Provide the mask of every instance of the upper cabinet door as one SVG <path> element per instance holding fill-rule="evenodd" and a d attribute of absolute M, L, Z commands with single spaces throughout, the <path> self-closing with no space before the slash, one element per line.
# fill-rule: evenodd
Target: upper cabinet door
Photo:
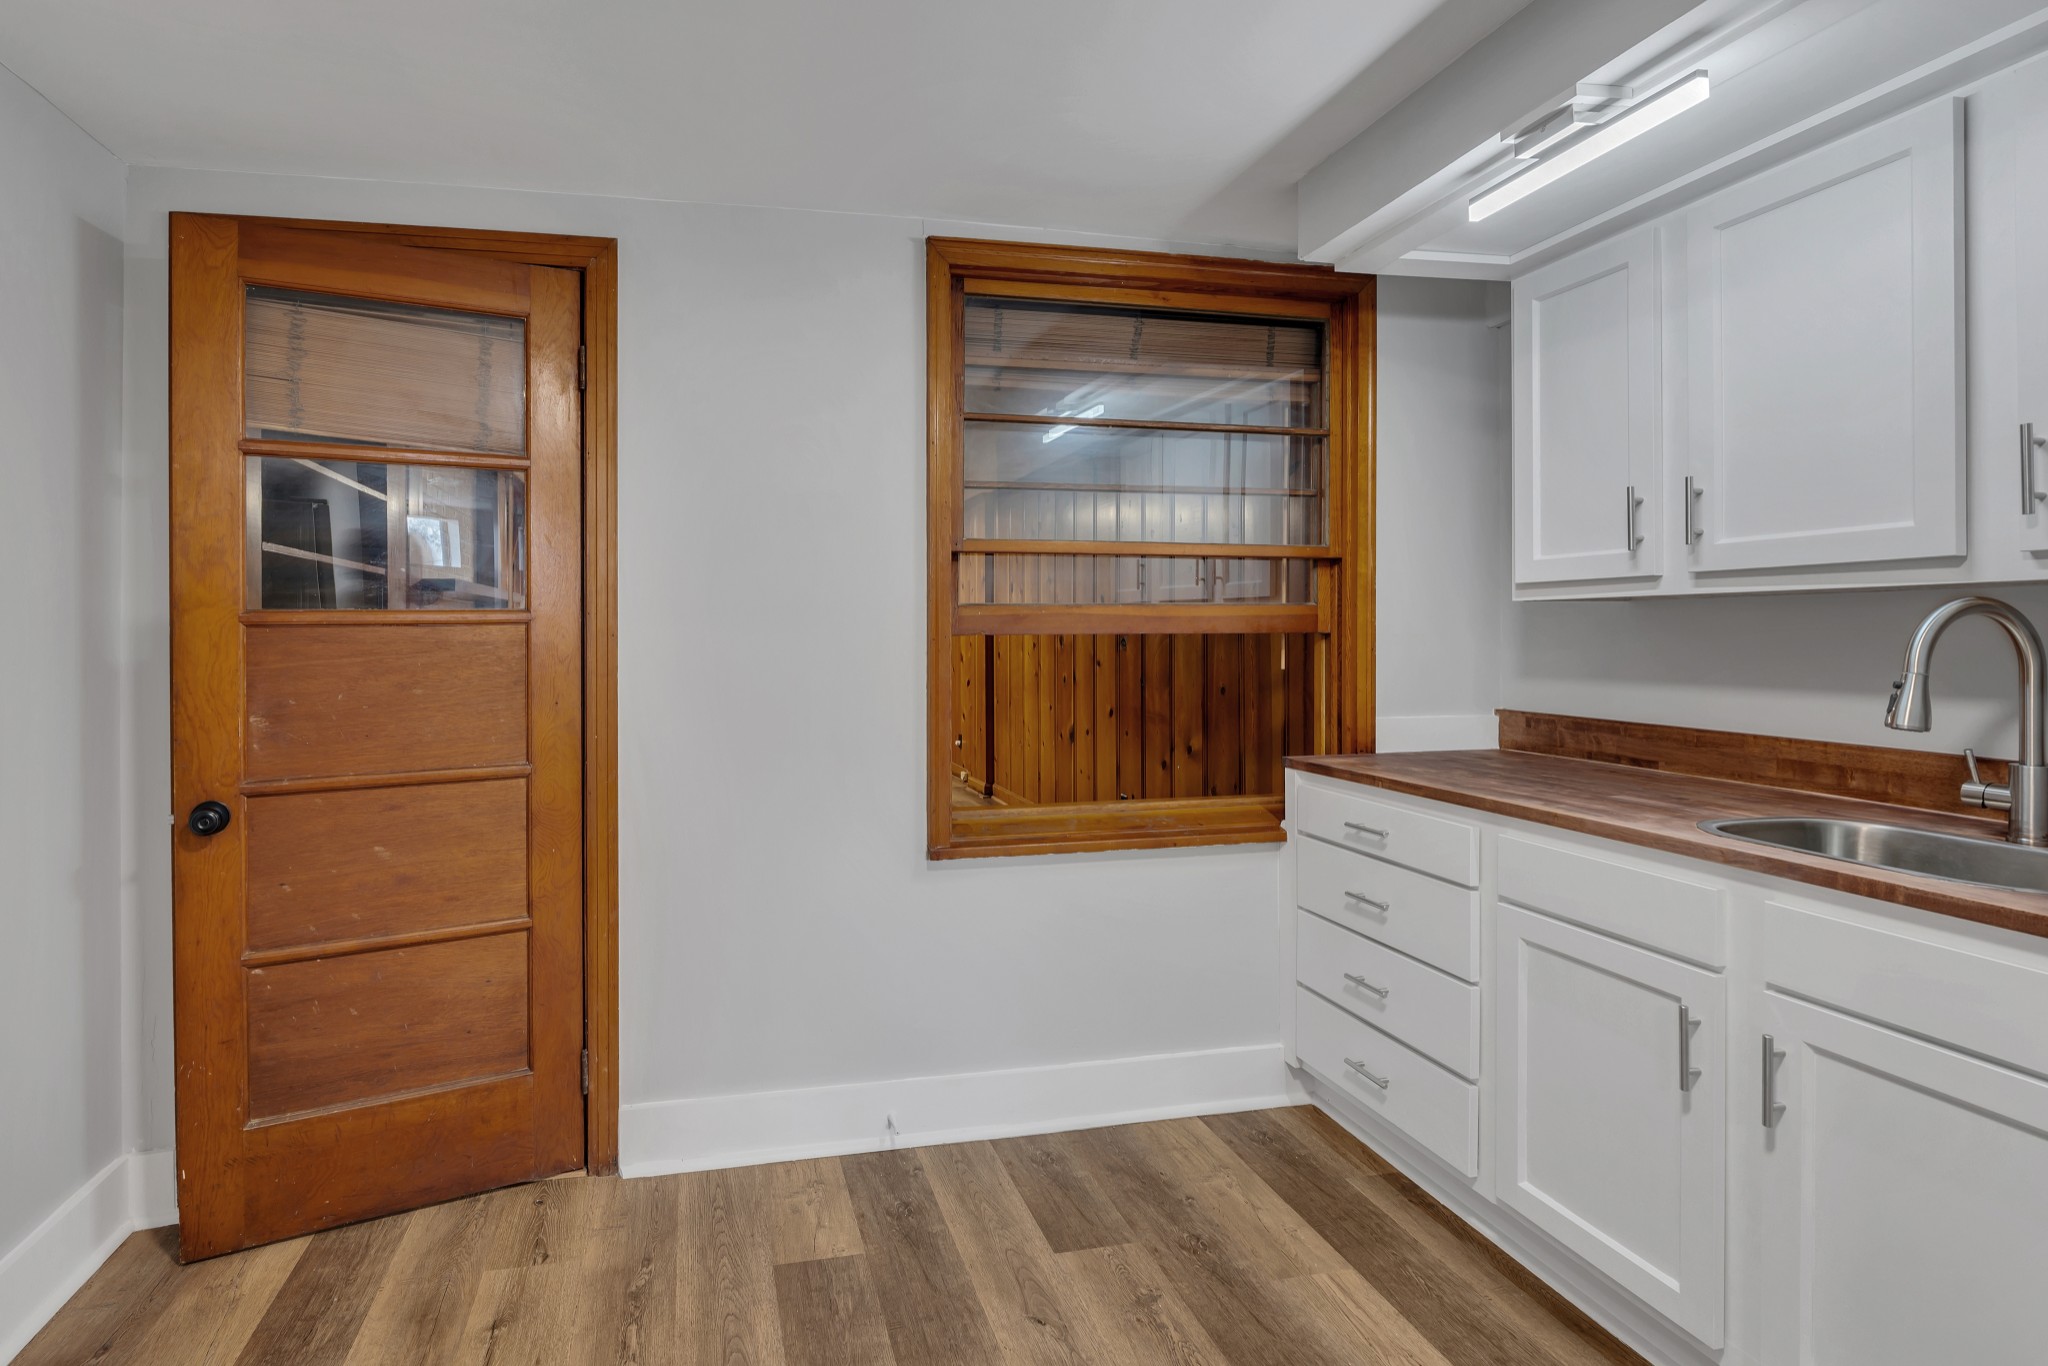
<path fill-rule="evenodd" d="M 1960 556 L 1966 551 L 1961 327 L 1962 101 L 1941 100 L 1841 140 L 1701 201 L 1682 216 L 1688 261 L 1690 446 L 1683 466 L 1693 485 L 1682 490 L 1693 569 L 1704 572 L 1856 564 Z"/>
<path fill-rule="evenodd" d="M 1522 584 L 1654 580 L 1662 571 L 1662 554 L 1656 510 L 1661 506 L 1658 241 L 1656 227 L 1644 227 L 1519 278 L 1513 285 L 1513 448 L 1516 578 Z"/>
<path fill-rule="evenodd" d="M 1996 439 L 1979 442 L 1986 451 L 2013 451 L 2010 467 L 1993 455 L 1987 473 L 1999 491 L 1993 505 L 2001 516 L 2015 517 L 2023 528 L 2020 542 L 2035 554 L 2048 553 L 2048 450 L 2036 441 L 2048 438 L 2048 239 L 2039 229 L 2048 219 L 2048 61 L 2036 60 L 1998 78 L 2011 89 L 2018 122 L 2013 140 L 2015 213 L 2014 251 L 2018 366 L 2015 422 L 2024 426 L 2007 434 L 2012 445 Z"/>

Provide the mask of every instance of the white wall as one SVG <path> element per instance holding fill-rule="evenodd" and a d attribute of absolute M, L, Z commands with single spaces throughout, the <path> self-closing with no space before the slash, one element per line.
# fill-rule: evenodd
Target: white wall
<path fill-rule="evenodd" d="M 923 858 L 923 235 L 934 232 L 1035 235 L 918 220 L 139 168 L 129 176 L 127 330 L 134 749 L 141 763 L 133 813 L 143 846 L 143 1081 L 148 1142 L 171 1140 L 165 616 L 166 217 L 179 209 L 592 233 L 621 239 L 620 471 L 622 1090 L 626 1105 L 1207 1050 L 1278 1048 L 1272 919 L 1279 854 L 1273 847 L 930 864 Z M 1383 450 L 1384 518 L 1401 553 L 1452 563 L 1483 492 L 1480 430 L 1500 417 L 1459 375 L 1493 345 L 1469 286 L 1398 290 L 1381 357 L 1397 377 L 1409 342 L 1430 350 L 1423 399 L 1399 405 Z M 1500 577 L 1443 575 L 1453 597 L 1439 609 L 1405 588 L 1382 685 L 1388 697 L 1433 713 L 1445 697 L 1484 713 L 1497 667 L 1485 658 Z M 1433 438 L 1428 411 L 1442 396 L 1454 412 L 1449 439 Z M 1446 666 L 1472 678 L 1470 689 L 1442 690 L 1431 681 Z"/>
<path fill-rule="evenodd" d="M 130 182 L 131 534 L 139 547 L 134 628 L 160 641 L 164 624 L 165 214 L 175 208 L 606 234 L 621 239 L 620 475 L 622 1088 L 625 1104 L 1261 1043 L 1278 1037 L 1264 975 L 1275 861 L 1271 851 L 928 865 L 923 857 L 922 224 L 919 220 L 137 169 Z M 151 897 L 166 914 L 146 916 L 149 1115 L 154 1141 L 170 1140 L 166 840 L 153 830 Z M 146 808 L 167 783 L 163 658 L 145 660 L 137 691 Z"/>
<path fill-rule="evenodd" d="M 128 1147 L 124 1128 L 121 798 L 122 738 L 118 725 L 121 563 L 119 496 L 123 167 L 10 72 L 0 71 L 0 479 L 8 515 L 0 544 L 0 631 L 8 656 L 0 672 L 0 867 L 7 871 L 0 907 L 0 1097 L 0 1357 L 8 1356 L 6 1308 L 20 1265 L 5 1255 Z"/>
<path fill-rule="evenodd" d="M 1498 738 L 1494 709 L 1500 705 L 1500 645 L 1510 561 L 1506 452 L 1509 436 L 1506 381 L 1508 292 L 1504 284 L 1382 276 L 1379 283 L 1377 628 L 1380 750 L 1488 747 Z"/>

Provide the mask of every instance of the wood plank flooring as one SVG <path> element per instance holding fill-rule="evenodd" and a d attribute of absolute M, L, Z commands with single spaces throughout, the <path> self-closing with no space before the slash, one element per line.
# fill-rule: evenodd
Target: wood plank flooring
<path fill-rule="evenodd" d="M 1550 1366 L 1641 1361 L 1317 1111 L 1306 1107 L 630 1181 L 573 1177 L 497 1192 L 185 1267 L 176 1265 L 174 1229 L 134 1234 L 16 1360 L 15 1366 L 144 1363 L 154 1366 L 1073 1366 Z"/>

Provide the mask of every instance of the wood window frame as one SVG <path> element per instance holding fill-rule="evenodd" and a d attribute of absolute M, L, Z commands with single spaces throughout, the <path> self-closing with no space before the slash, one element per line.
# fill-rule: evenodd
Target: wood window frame
<path fill-rule="evenodd" d="M 526 264 L 578 270 L 583 280 L 584 411 L 583 534 L 583 917 L 585 1044 L 588 1054 L 585 1105 L 586 1171 L 611 1175 L 618 1171 L 619 1113 L 617 722 L 617 327 L 618 255 L 616 238 L 304 219 L 243 217 L 237 221 L 309 230 L 376 236 L 404 246 L 473 253 Z"/>
<path fill-rule="evenodd" d="M 1374 645 L 1376 277 L 1338 273 L 1330 266 L 934 237 L 927 239 L 928 563 L 927 857 L 937 859 L 1283 841 L 1281 796 L 1158 799 L 962 812 L 953 806 L 953 639 L 963 623 L 956 605 L 955 556 L 963 552 L 964 298 L 969 295 L 1327 320 L 1330 588 L 1311 610 L 1330 647 L 1317 750 L 1324 753 L 1370 752 L 1374 747 L 1375 673 Z M 1279 617 L 1304 609 L 1206 609 L 1214 624 L 1196 627 L 1167 607 L 1144 619 L 1127 608 L 1059 608 L 1063 630 L 1286 630 Z M 1008 612 L 1041 624 L 1053 618 L 1040 608 L 980 608 L 972 624 L 994 631 Z M 1227 625 L 1222 614 L 1233 610 L 1242 620 Z"/>

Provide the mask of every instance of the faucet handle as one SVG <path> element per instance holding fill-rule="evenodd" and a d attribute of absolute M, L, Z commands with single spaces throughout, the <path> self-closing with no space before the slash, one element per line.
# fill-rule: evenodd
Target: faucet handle
<path fill-rule="evenodd" d="M 2009 810 L 2013 804 L 2012 789 L 2008 784 L 1986 784 L 1981 778 L 1973 750 L 1966 748 L 1964 754 L 1971 780 L 1961 786 L 1960 797 L 1965 805 L 1984 809 Z"/>

